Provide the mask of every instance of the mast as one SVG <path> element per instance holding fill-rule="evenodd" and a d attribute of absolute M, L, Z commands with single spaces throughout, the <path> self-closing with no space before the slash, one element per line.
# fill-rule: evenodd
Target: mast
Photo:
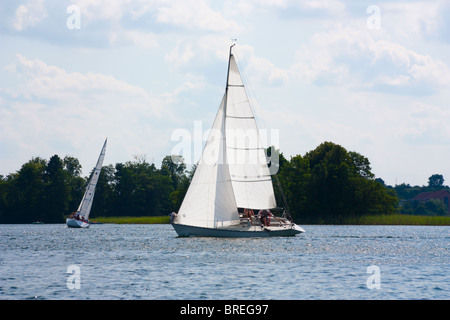
<path fill-rule="evenodd" d="M 232 52 L 232 48 L 236 45 L 234 44 L 230 46 L 229 57 L 227 73 L 226 88 L 226 97 L 228 93 L 229 81 L 230 65 L 232 54 L 233 56 Z"/>
<path fill-rule="evenodd" d="M 232 53 L 232 48 L 236 45 L 234 44 L 230 46 L 229 54 L 229 58 L 227 72 L 226 86 L 225 90 L 224 101 L 224 107 L 223 114 L 224 114 L 222 122 L 222 137 L 223 141 L 222 152 L 222 157 L 223 158 L 218 161 L 222 160 L 223 164 L 227 163 L 227 152 L 226 147 L 227 149 L 226 136 L 226 125 L 227 111 L 228 95 L 229 81 L 230 69 Z"/>
<path fill-rule="evenodd" d="M 225 91 L 224 104 L 224 120 L 223 125 L 224 130 L 223 134 L 225 135 L 226 121 L 227 108 L 228 96 L 229 81 L 230 69 L 232 53 L 232 48 L 236 45 L 234 44 L 230 46 L 229 57 L 227 72 L 226 87 Z M 225 137 L 224 135 L 224 140 L 226 140 L 226 135 Z M 226 143 L 224 147 L 225 149 L 226 147 Z"/>

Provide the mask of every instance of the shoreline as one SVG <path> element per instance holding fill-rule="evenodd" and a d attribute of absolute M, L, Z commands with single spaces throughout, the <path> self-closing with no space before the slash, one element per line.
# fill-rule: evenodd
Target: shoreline
<path fill-rule="evenodd" d="M 345 219 L 343 224 L 356 225 L 408 225 L 421 226 L 419 225 L 428 226 L 450 226 L 450 216 L 432 216 L 412 215 L 394 214 L 392 215 L 370 215 L 354 218 L 349 218 Z"/>
<path fill-rule="evenodd" d="M 93 218 L 92 221 L 93 223 L 108 224 L 170 224 L 170 216 L 143 216 L 139 217 L 127 216 L 123 216 L 121 217 L 103 217 Z"/>
<path fill-rule="evenodd" d="M 310 223 L 302 222 L 301 219 L 295 219 L 297 224 L 315 225 L 408 225 L 441 226 L 450 226 L 450 216 L 423 216 L 409 215 L 395 214 L 393 215 L 370 215 L 353 218 L 345 218 L 341 221 L 322 221 L 319 223 Z M 122 217 L 100 217 L 91 219 L 94 222 L 108 224 L 108 223 L 119 224 L 170 224 L 170 216 L 144 216 L 140 217 L 126 216 Z"/>

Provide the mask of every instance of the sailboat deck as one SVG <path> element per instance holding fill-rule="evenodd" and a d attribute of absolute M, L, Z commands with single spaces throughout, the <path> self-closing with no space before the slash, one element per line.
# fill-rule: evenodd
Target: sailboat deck
<path fill-rule="evenodd" d="M 263 227 L 263 223 L 262 222 L 258 217 L 252 216 L 251 218 L 247 217 L 240 217 L 240 225 L 241 227 L 248 226 L 254 226 Z M 271 216 L 266 227 L 281 227 L 290 226 L 291 222 L 285 218 L 281 218 L 273 216 Z"/>

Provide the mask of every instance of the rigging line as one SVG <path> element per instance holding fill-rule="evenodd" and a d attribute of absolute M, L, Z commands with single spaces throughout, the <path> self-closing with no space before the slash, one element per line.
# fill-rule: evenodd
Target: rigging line
<path fill-rule="evenodd" d="M 282 198 L 285 210 L 286 216 L 287 217 L 289 221 L 293 222 L 292 216 L 291 216 L 290 212 L 285 195 L 282 188 L 277 174 L 274 175 L 274 176 L 280 191 Z"/>

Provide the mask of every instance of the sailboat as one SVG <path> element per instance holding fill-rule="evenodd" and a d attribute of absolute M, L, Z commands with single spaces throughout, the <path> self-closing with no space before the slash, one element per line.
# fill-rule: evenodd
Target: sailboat
<path fill-rule="evenodd" d="M 267 237 L 292 236 L 305 231 L 287 217 L 275 217 L 269 210 L 277 207 L 270 173 L 264 148 L 261 141 L 253 112 L 234 56 L 232 52 L 233 44 L 230 48 L 226 86 L 224 95 L 191 182 L 178 213 L 172 213 L 171 223 L 179 237 L 192 236 L 219 237 Z"/>
<path fill-rule="evenodd" d="M 66 219 L 66 223 L 68 227 L 75 228 L 86 228 L 90 226 L 89 218 L 97 183 L 99 178 L 105 155 L 107 142 L 106 138 L 102 148 L 102 149 L 93 172 L 91 176 L 85 192 L 80 204 L 78 208 L 70 217 Z"/>

